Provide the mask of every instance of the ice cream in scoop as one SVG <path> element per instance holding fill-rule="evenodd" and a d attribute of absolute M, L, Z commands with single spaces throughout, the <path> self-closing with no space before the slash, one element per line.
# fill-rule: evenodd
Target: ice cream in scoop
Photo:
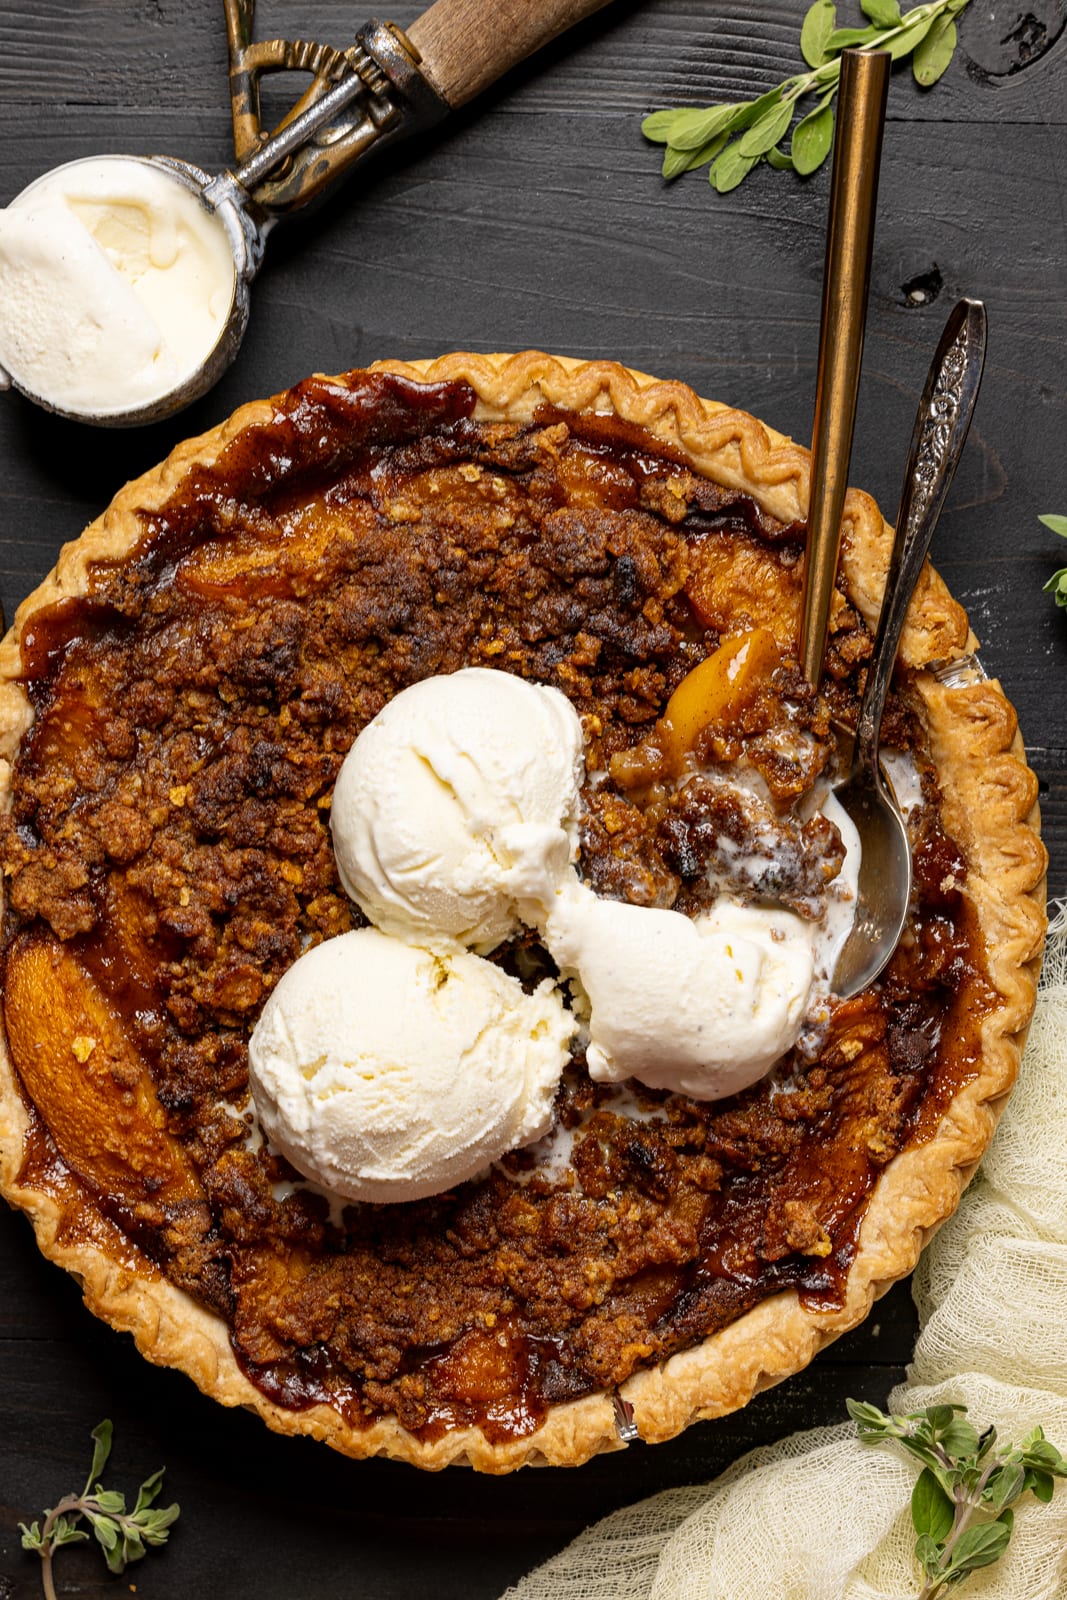
<path fill-rule="evenodd" d="M 235 265 L 226 232 L 218 217 L 174 174 L 153 161 L 124 156 L 104 156 L 66 164 L 45 175 L 0 213 L 0 364 L 26 393 L 71 414 L 106 418 L 153 402 L 192 377 L 214 348 L 226 324 L 235 290 Z"/>

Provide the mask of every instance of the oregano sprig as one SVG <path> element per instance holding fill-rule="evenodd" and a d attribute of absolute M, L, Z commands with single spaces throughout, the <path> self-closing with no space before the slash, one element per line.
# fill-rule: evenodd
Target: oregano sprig
<path fill-rule="evenodd" d="M 1044 586 L 1044 592 L 1052 592 L 1058 606 L 1067 607 L 1067 567 L 1057 570 Z M 1052 514 L 1044 514 L 1037 519 L 1053 532 L 1067 539 L 1067 516 Z"/>
<path fill-rule="evenodd" d="M 977 1429 L 966 1417 L 966 1406 L 948 1404 L 901 1416 L 883 1413 L 875 1405 L 847 1400 L 847 1407 L 862 1441 L 869 1444 L 895 1443 L 923 1463 L 911 1499 L 911 1517 L 917 1537 L 914 1553 L 926 1580 L 917 1600 L 932 1600 L 961 1583 L 969 1574 L 996 1561 L 1005 1552 L 1012 1534 L 1015 1503 L 1029 1492 L 1046 1504 L 1053 1496 L 1056 1478 L 1067 1478 L 1067 1461 L 1036 1425 L 1018 1445 L 999 1445 L 995 1428 Z"/>
<path fill-rule="evenodd" d="M 111 1420 L 104 1420 L 92 1432 L 94 1451 L 89 1475 L 80 1495 L 70 1494 L 28 1527 L 20 1523 L 23 1549 L 36 1550 L 42 1560 L 42 1585 L 46 1600 L 56 1600 L 53 1572 L 54 1551 L 72 1543 L 88 1540 L 90 1535 L 79 1523 L 86 1520 L 105 1554 L 110 1572 L 121 1573 L 129 1563 L 143 1558 L 147 1546 L 160 1546 L 167 1541 L 169 1529 L 179 1516 L 179 1505 L 157 1508 L 152 1505 L 160 1490 L 164 1468 L 152 1474 L 140 1487 L 134 1508 L 128 1513 L 123 1493 L 103 1489 L 100 1479 L 110 1453 L 113 1433 Z"/>
<path fill-rule="evenodd" d="M 930 0 L 903 14 L 898 0 L 859 0 L 867 23 L 864 27 L 839 27 L 834 0 L 814 0 L 804 19 L 800 39 L 801 51 L 810 71 L 793 76 L 754 100 L 701 108 L 682 108 L 656 111 L 644 119 L 641 130 L 650 141 L 666 145 L 662 173 L 667 180 L 710 163 L 710 183 L 721 194 L 733 189 L 763 160 L 777 170 L 793 170 L 804 177 L 818 169 L 832 150 L 834 124 L 833 102 L 839 88 L 842 50 L 849 48 L 888 51 L 895 61 L 910 56 L 915 80 L 925 88 L 935 83 L 947 69 L 957 44 L 956 18 L 970 0 Z M 796 122 L 788 148 L 783 144 L 802 100 L 812 95 L 816 103 Z"/>

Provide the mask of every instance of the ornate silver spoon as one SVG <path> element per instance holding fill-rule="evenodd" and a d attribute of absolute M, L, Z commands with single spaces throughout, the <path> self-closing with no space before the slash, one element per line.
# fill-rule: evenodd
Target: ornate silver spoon
<path fill-rule="evenodd" d="M 850 773 L 834 787 L 836 796 L 859 832 L 861 852 L 855 921 L 837 960 L 832 987 L 839 998 L 849 998 L 875 979 L 889 961 L 903 929 L 912 889 L 911 849 L 903 816 L 879 762 L 879 734 L 882 715 L 906 615 L 967 436 L 980 383 L 985 356 L 987 321 L 983 303 L 963 298 L 951 314 L 931 366 L 917 414 L 896 523 L 896 535 L 872 657 L 858 719 Z"/>

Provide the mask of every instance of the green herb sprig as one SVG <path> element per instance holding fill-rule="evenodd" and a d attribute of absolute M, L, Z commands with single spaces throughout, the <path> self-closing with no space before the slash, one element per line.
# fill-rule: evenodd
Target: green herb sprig
<path fill-rule="evenodd" d="M 995 1562 L 1006 1550 L 1013 1529 L 1013 1505 L 1028 1492 L 1046 1504 L 1053 1496 L 1056 1478 L 1067 1478 L 1067 1461 L 1037 1425 L 1018 1445 L 998 1445 L 996 1430 L 991 1426 L 981 1432 L 966 1419 L 966 1406 L 946 1404 L 903 1416 L 883 1414 L 875 1405 L 847 1400 L 846 1405 L 864 1443 L 895 1442 L 924 1464 L 911 1497 L 911 1517 L 917 1536 L 915 1555 L 926 1579 L 918 1600 L 931 1600 L 962 1582 L 970 1573 Z"/>
<path fill-rule="evenodd" d="M 824 162 L 832 148 L 834 124 L 833 101 L 839 88 L 842 50 L 849 48 L 888 51 L 894 60 L 911 56 L 914 78 L 925 88 L 935 83 L 948 67 L 957 44 L 956 18 L 970 0 L 929 0 L 902 15 L 898 0 L 860 0 L 867 27 L 838 27 L 834 0 L 814 0 L 803 21 L 800 49 L 810 70 L 792 77 L 753 100 L 707 107 L 660 110 L 643 119 L 642 132 L 650 141 L 666 145 L 662 171 L 667 180 L 710 163 L 710 183 L 721 194 L 734 189 L 760 162 L 808 176 Z M 789 148 L 783 146 L 799 102 L 811 94 L 817 102 L 794 126 Z"/>
<path fill-rule="evenodd" d="M 62 1546 L 90 1539 L 89 1533 L 77 1524 L 83 1519 L 88 1522 L 106 1557 L 110 1572 L 121 1573 L 129 1563 L 143 1558 L 147 1546 L 160 1546 L 167 1541 L 169 1528 L 180 1515 L 177 1503 L 161 1509 L 152 1506 L 159 1492 L 164 1469 L 157 1470 L 141 1486 L 133 1509 L 127 1513 L 124 1494 L 104 1489 L 99 1481 L 110 1453 L 113 1433 L 111 1420 L 104 1420 L 92 1432 L 94 1450 L 90 1472 L 81 1494 L 65 1496 L 53 1509 L 45 1511 L 43 1521 L 20 1525 L 23 1549 L 38 1551 L 42 1562 L 42 1587 L 47 1600 L 56 1600 L 53 1572 L 53 1553 Z"/>
<path fill-rule="evenodd" d="M 1057 570 L 1044 586 L 1044 592 L 1053 594 L 1058 606 L 1067 608 L 1067 567 Z M 1053 532 L 1067 539 L 1067 516 L 1052 514 L 1040 515 L 1038 520 Z"/>

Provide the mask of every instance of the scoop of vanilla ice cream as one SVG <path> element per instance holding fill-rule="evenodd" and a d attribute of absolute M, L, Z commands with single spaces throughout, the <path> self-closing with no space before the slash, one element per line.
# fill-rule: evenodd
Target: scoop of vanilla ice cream
<path fill-rule="evenodd" d="M 236 267 L 223 223 L 177 175 L 146 159 L 105 155 L 67 164 L 45 175 L 0 213 L 0 361 L 19 385 L 58 408 L 102 417 L 150 403 L 188 379 L 214 349 L 226 324 L 234 294 Z"/>
<path fill-rule="evenodd" d="M 507 938 L 523 920 L 534 924 L 577 852 L 583 741 L 580 720 L 562 692 L 496 670 L 473 668 L 423 680 L 396 696 L 357 738 L 341 769 L 332 800 L 332 831 L 338 870 L 347 891 L 376 926 L 401 938 L 439 943 L 443 938 L 485 951 Z"/>
<path fill-rule="evenodd" d="M 747 908 L 726 901 L 696 920 L 680 913 L 598 898 L 587 889 L 577 886 L 559 895 L 546 927 L 546 942 L 561 970 L 575 975 L 589 1006 L 588 1070 L 594 1079 L 613 1082 L 635 1077 L 647 1085 L 710 1100 L 734 1094 L 758 1080 L 793 1043 L 802 1022 L 813 983 L 814 965 L 811 934 L 801 919 L 788 911 Z"/>
<path fill-rule="evenodd" d="M 19 380 L 47 399 L 72 409 L 89 408 L 114 394 L 137 402 L 175 384 L 178 370 L 153 319 L 80 222 L 63 203 L 52 198 L 33 208 L 0 211 L 0 294 L 5 308 L 0 319 L 0 358 Z"/>
<path fill-rule="evenodd" d="M 347 1199 L 377 1202 L 409 1201 L 440 1192 L 477 1174 L 506 1151 L 540 1139 L 551 1125 L 553 1102 L 574 1024 L 550 980 L 531 993 L 493 964 L 465 951 L 437 955 L 368 928 L 335 937 L 305 953 L 282 977 L 260 1016 L 249 1045 L 250 1075 L 257 1110 L 266 1135 L 305 1176 Z"/>

